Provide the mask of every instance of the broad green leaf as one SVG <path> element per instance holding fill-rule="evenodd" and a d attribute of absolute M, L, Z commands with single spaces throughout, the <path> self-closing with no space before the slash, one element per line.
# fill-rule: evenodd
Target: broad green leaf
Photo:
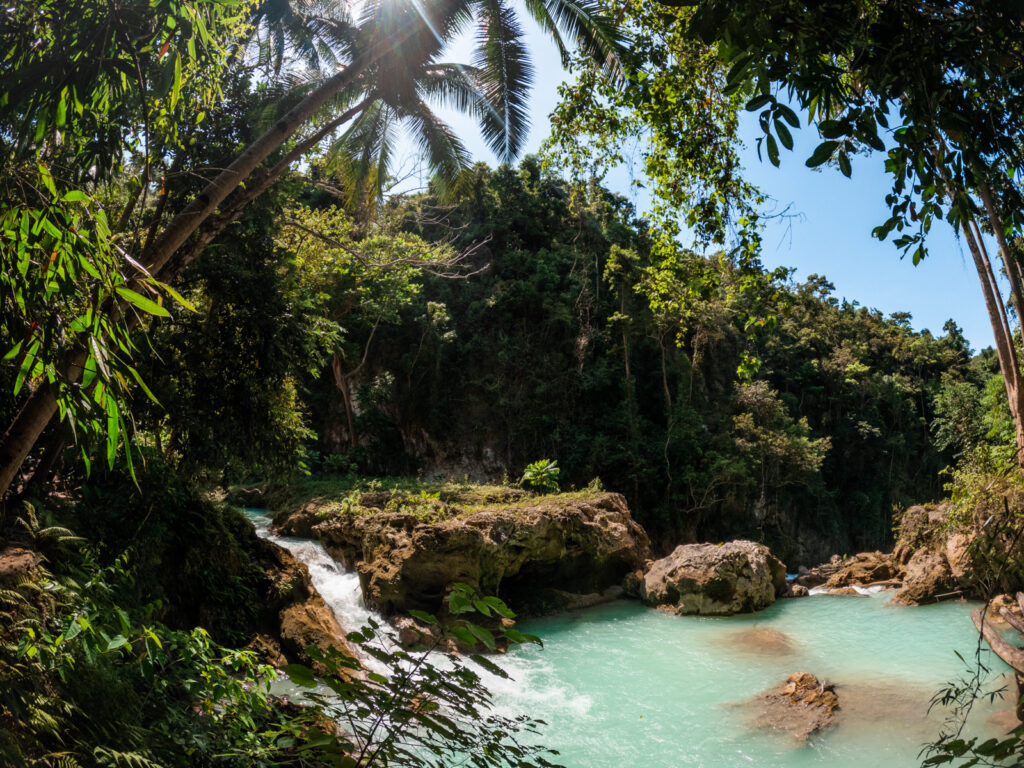
<path fill-rule="evenodd" d="M 418 610 L 409 610 L 410 616 L 426 624 L 435 626 L 439 625 L 438 619 L 432 614 Z"/>
<path fill-rule="evenodd" d="M 508 673 L 496 664 L 480 654 L 474 654 L 469 657 L 475 662 L 492 674 L 504 679 L 509 679 Z"/>
<path fill-rule="evenodd" d="M 289 677 L 290 681 L 301 687 L 308 688 L 312 688 L 316 686 L 316 682 L 314 674 L 312 670 L 305 666 L 300 664 L 287 664 L 280 669 Z"/>
<path fill-rule="evenodd" d="M 818 167 L 827 161 L 840 143 L 836 141 L 827 141 L 820 144 L 815 150 L 811 156 L 806 162 L 807 167 Z"/>
<path fill-rule="evenodd" d="M 839 168 L 844 175 L 849 178 L 852 174 L 852 169 L 850 160 L 847 152 L 841 152 L 838 157 Z"/>
<path fill-rule="evenodd" d="M 174 110 L 179 99 L 181 90 L 182 79 L 181 56 L 179 52 L 175 57 L 173 79 L 173 83 L 170 98 L 170 109 Z"/>
<path fill-rule="evenodd" d="M 769 133 L 766 137 L 766 145 L 768 158 L 772 165 L 777 167 L 780 165 L 779 150 L 778 145 L 774 136 Z"/>
<path fill-rule="evenodd" d="M 164 307 L 148 298 L 136 292 L 122 286 L 119 286 L 114 289 L 122 298 L 128 301 L 140 309 L 148 313 L 156 316 L 169 317 L 170 313 Z"/>
<path fill-rule="evenodd" d="M 179 305 L 192 312 L 196 312 L 198 311 L 194 305 L 183 297 L 178 291 L 168 284 L 155 280 L 154 281 L 155 285 L 174 299 Z"/>
<path fill-rule="evenodd" d="M 773 101 L 773 97 L 769 94 L 762 94 L 755 97 L 748 101 L 744 108 L 748 111 L 755 111 L 765 106 Z"/>
<path fill-rule="evenodd" d="M 793 137 L 786 125 L 776 117 L 774 124 L 779 140 L 787 150 L 792 150 L 794 145 Z"/>

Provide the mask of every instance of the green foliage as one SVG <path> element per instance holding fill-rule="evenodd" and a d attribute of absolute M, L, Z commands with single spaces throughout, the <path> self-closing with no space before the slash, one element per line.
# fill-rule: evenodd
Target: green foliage
<path fill-rule="evenodd" d="M 849 177 L 851 153 L 886 152 L 886 169 L 892 177 L 892 193 L 885 198 L 892 216 L 874 231 L 879 240 L 898 232 L 894 243 L 917 262 L 926 255 L 925 238 L 935 220 L 947 219 L 956 229 L 973 218 L 977 207 L 969 194 L 989 184 L 998 191 L 994 196 L 1008 232 L 1020 230 L 1021 192 L 1017 177 L 1024 160 L 1018 140 L 1024 91 L 1017 62 L 1024 47 L 1020 9 L 996 2 L 953 4 L 923 0 L 892 7 L 884 3 L 819 2 L 811 6 L 786 0 L 755 2 L 712 1 L 667 23 L 689 40 L 715 46 L 729 72 L 726 93 L 751 95 L 745 108 L 760 112 L 760 122 L 770 146 L 774 135 L 790 148 L 788 125 L 800 125 L 787 103 L 805 111 L 823 139 L 806 163 L 814 168 L 832 160 Z M 777 165 L 777 153 L 768 157 Z"/>
<path fill-rule="evenodd" d="M 360 660 L 336 652 L 308 649 L 323 674 L 315 680 L 311 670 L 295 664 L 286 669 L 293 685 L 306 689 L 294 706 L 270 693 L 278 673 L 258 662 L 254 653 L 222 647 L 202 628 L 174 630 L 152 618 L 159 605 L 140 606 L 137 594 L 138 565 L 125 555 L 103 568 L 88 548 L 79 556 L 66 548 L 60 552 L 67 575 L 55 576 L 40 567 L 11 586 L 0 584 L 0 615 L 7 629 L 0 654 L 0 757 L 7 764 L 125 766 L 434 766 L 439 768 L 459 759 L 478 766 L 550 766 L 549 752 L 535 744 L 541 723 L 525 716 L 507 717 L 497 713 L 483 676 L 508 677 L 494 661 L 475 653 L 465 658 L 437 651 L 449 638 L 472 648 L 540 641 L 499 623 L 515 616 L 500 599 L 483 596 L 466 584 L 455 584 L 448 599 L 448 617 L 443 629 L 435 617 L 418 612 L 424 649 L 416 651 L 397 646 L 375 623 L 348 637 L 360 650 Z M 59 530 L 43 529 L 30 509 L 26 524 L 40 542 L 67 538 Z M 478 615 L 487 626 L 473 622 Z"/>
<path fill-rule="evenodd" d="M 944 336 L 912 331 L 904 315 L 888 317 L 831 297 L 832 287 L 821 277 L 794 285 L 785 269 L 768 274 L 754 258 L 702 257 L 651 233 L 626 202 L 594 184 L 580 189 L 549 175 L 531 158 L 519 169 L 475 170 L 462 178 L 453 204 L 425 195 L 395 204 L 393 214 L 428 243 L 451 240 L 464 248 L 489 238 L 472 266 L 488 268 L 466 281 L 425 277 L 394 324 L 378 327 L 365 367 L 351 382 L 362 409 L 354 418 L 361 443 L 347 454 L 369 473 L 443 473 L 462 466 L 497 477 L 544 454 L 558 463 L 563 484 L 581 487 L 594 477 L 627 496 L 634 512 L 655 538 L 751 536 L 769 541 L 785 559 L 817 560 L 832 553 L 888 546 L 892 505 L 935 498 L 942 492 L 936 473 L 952 460 L 952 448 L 936 449 L 929 431 L 941 382 L 976 382 L 962 335 L 951 325 Z M 312 417 L 325 452 L 346 451 L 345 440 L 324 441 L 341 410 L 311 389 Z"/>
<path fill-rule="evenodd" d="M 418 610 L 412 613 L 422 627 L 420 651 L 399 646 L 374 622 L 347 637 L 359 648 L 366 662 L 333 651 L 321 652 L 311 647 L 310 654 L 327 672 L 322 676 L 303 666 L 291 665 L 286 669 L 293 683 L 306 689 L 303 701 L 315 704 L 345 726 L 343 734 L 336 742 L 320 744 L 314 754 L 336 766 L 401 766 L 405 768 L 443 768 L 458 763 L 484 768 L 506 766 L 510 768 L 555 767 L 548 759 L 556 754 L 534 743 L 544 723 L 521 714 L 510 718 L 497 712 L 482 675 L 508 679 L 508 675 L 494 661 L 480 654 L 462 656 L 437 650 L 450 638 L 470 647 L 483 646 L 493 652 L 499 642 L 539 642 L 538 638 L 509 629 L 489 629 L 467 620 L 467 616 L 514 618 L 514 614 L 499 598 L 482 596 L 467 584 L 455 584 L 448 598 L 448 613 L 457 618 L 443 627 L 436 617 Z"/>
<path fill-rule="evenodd" d="M 521 481 L 524 486 L 543 492 L 557 492 L 559 487 L 558 481 L 560 473 L 560 469 L 555 461 L 547 459 L 542 459 L 527 465 Z"/>
<path fill-rule="evenodd" d="M 207 500 L 152 451 L 146 449 L 133 481 L 122 464 L 111 471 L 99 468 L 89 480 L 72 510 L 62 512 L 70 527 L 91 542 L 99 564 L 110 567 L 124 552 L 130 557 L 132 578 L 119 586 L 122 604 L 151 606 L 153 618 L 178 631 L 202 626 L 221 644 L 245 644 L 254 629 L 267 623 L 266 614 L 277 609 L 265 603 L 266 578 L 256 563 L 260 549 L 249 524 L 235 508 Z"/>
<path fill-rule="evenodd" d="M 610 82 L 581 57 L 572 62 L 577 79 L 560 87 L 560 101 L 552 117 L 553 135 L 547 146 L 549 160 L 583 183 L 623 163 L 639 149 L 642 162 L 643 182 L 651 187 L 654 199 L 652 217 L 671 238 L 679 234 L 685 225 L 701 245 L 725 245 L 730 227 L 737 225 L 751 236 L 761 195 L 741 178 L 737 111 L 743 100 L 739 94 L 725 94 L 726 70 L 721 64 L 715 46 L 688 38 L 676 22 L 688 18 L 692 11 L 636 0 L 614 0 L 605 5 L 631 34 L 631 45 L 622 58 L 625 76 L 621 82 Z"/>
<path fill-rule="evenodd" d="M 126 558 L 118 558 L 110 567 L 100 568 L 88 553 L 68 576 L 55 577 L 40 568 L 5 595 L 14 608 L 4 645 L 0 649 L 0 698 L 0 756 L 11 765 L 179 766 L 310 765 L 301 755 L 280 745 L 282 732 L 301 743 L 311 734 L 312 717 L 287 711 L 268 692 L 275 671 L 258 663 L 253 652 L 231 650 L 215 644 L 205 630 L 174 631 L 120 605 L 132 575 Z"/>
<path fill-rule="evenodd" d="M 57 398 L 60 414 L 86 443 L 102 445 L 108 463 L 112 463 L 122 445 L 128 446 L 132 430 L 128 404 L 134 391 L 149 392 L 132 361 L 138 351 L 130 327 L 167 315 L 164 298 L 178 295 L 147 272 L 126 239 L 125 223 L 149 183 L 149 166 L 182 146 L 179 129 L 192 123 L 205 104 L 219 96 L 224 42 L 240 30 L 239 5 L 213 2 L 185 3 L 140 3 L 85 2 L 74 5 L 50 0 L 31 0 L 6 11 L 2 41 L 3 83 L 0 92 L 0 279 L 0 334 L 5 363 L 17 369 L 12 395 L 23 403 L 27 392 L 40 387 Z"/>

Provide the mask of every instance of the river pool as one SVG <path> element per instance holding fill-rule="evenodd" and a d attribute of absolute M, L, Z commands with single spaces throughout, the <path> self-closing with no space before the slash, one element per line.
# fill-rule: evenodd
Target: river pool
<path fill-rule="evenodd" d="M 628 601 L 521 623 L 521 629 L 541 636 L 545 647 L 522 646 L 497 659 L 513 680 L 489 679 L 498 707 L 506 714 L 528 713 L 547 722 L 542 742 L 560 751 L 558 761 L 571 768 L 672 768 L 679 766 L 777 768 L 904 768 L 920 764 L 920 748 L 940 732 L 947 712 L 928 709 L 932 697 L 949 682 L 969 674 L 968 665 L 979 651 L 978 636 L 969 618 L 970 605 L 959 601 L 921 607 L 891 605 L 891 592 L 868 597 L 822 596 L 782 600 L 760 613 L 724 618 L 670 616 Z M 801 743 L 784 733 L 753 728 L 751 698 L 795 672 L 808 672 L 835 684 L 841 707 L 835 726 Z M 316 542 L 274 538 L 307 564 L 321 594 L 348 629 L 364 623 L 368 615 L 359 598 L 357 577 L 342 570 Z M 969 725 L 970 733 L 992 737 L 1006 731 L 1009 703 L 977 704 Z M 1006 668 L 984 647 L 980 657 L 994 671 L 988 688 L 999 686 Z M 266 535 L 267 518 L 248 512 L 261 534 Z"/>

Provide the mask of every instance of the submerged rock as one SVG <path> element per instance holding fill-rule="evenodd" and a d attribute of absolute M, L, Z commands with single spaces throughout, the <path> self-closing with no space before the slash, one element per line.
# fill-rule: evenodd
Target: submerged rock
<path fill-rule="evenodd" d="M 311 531 L 334 557 L 358 572 L 366 605 L 389 616 L 413 609 L 442 612 L 446 596 L 455 582 L 467 583 L 485 594 L 497 594 L 515 607 L 529 607 L 530 600 L 544 589 L 583 594 L 600 593 L 621 583 L 626 574 L 643 566 L 649 558 L 649 540 L 643 529 L 632 519 L 624 498 L 615 492 L 584 495 L 563 495 L 531 499 L 461 511 L 447 519 L 431 519 L 407 513 L 382 511 L 365 515 L 339 515 L 313 524 Z"/>
<path fill-rule="evenodd" d="M 766 728 L 787 733 L 800 741 L 806 741 L 811 735 L 832 725 L 839 707 L 839 700 L 833 685 L 820 680 L 813 674 L 804 672 L 791 674 L 785 682 L 761 694 L 751 702 L 756 709 L 752 724 L 758 728 Z"/>
<path fill-rule="evenodd" d="M 726 633 L 722 639 L 727 646 L 742 653 L 760 656 L 783 656 L 792 654 L 795 650 L 795 644 L 789 636 L 773 628 L 767 627 L 755 627 L 747 629 Z"/>
<path fill-rule="evenodd" d="M 786 591 L 785 567 L 764 545 L 749 541 L 740 540 L 721 544 L 697 544 L 681 545 L 670 555 L 654 562 L 644 575 L 639 587 L 640 597 L 645 603 L 680 614 L 725 615 L 757 611 L 771 605 L 777 596 Z"/>

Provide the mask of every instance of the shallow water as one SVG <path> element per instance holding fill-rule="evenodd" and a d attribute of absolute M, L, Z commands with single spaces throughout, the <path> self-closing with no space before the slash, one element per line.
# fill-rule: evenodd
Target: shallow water
<path fill-rule="evenodd" d="M 968 669 L 955 652 L 971 660 L 979 642 L 969 618 L 969 604 L 957 603 L 911 608 L 890 604 L 891 592 L 865 597 L 823 596 L 781 601 L 757 614 L 724 618 L 676 617 L 628 601 L 520 624 L 521 629 L 542 636 L 545 645 L 518 647 L 497 660 L 514 680 L 488 679 L 499 709 L 508 714 L 526 713 L 547 722 L 541 742 L 561 752 L 557 760 L 570 768 L 674 768 L 678 766 L 776 768 L 827 766 L 838 768 L 902 768 L 919 764 L 921 745 L 937 736 L 943 725 L 944 712 L 927 710 L 932 696 L 947 683 L 964 675 Z M 806 671 L 835 684 L 841 707 L 835 726 L 800 745 L 787 735 L 752 728 L 756 710 L 748 701 L 794 672 Z M 314 583 L 347 630 L 363 626 L 370 614 L 361 602 L 357 578 L 332 560 L 317 542 L 269 536 L 266 517 L 255 510 L 246 510 L 259 532 L 285 546 L 308 566 Z M 988 737 L 1000 733 L 989 719 L 1009 706 L 977 706 L 970 732 Z M 985 664 L 1001 673 L 1006 668 L 984 649 Z"/>
<path fill-rule="evenodd" d="M 679 617 L 660 613 L 633 603 L 619 603 L 582 612 L 524 623 L 524 629 L 544 638 L 545 648 L 518 648 L 501 660 L 517 682 L 499 685 L 501 706 L 508 711 L 525 711 L 550 723 L 543 741 L 561 752 L 560 761 L 571 768 L 704 766 L 711 768 L 738 765 L 796 768 L 811 766 L 892 768 L 917 765 L 921 745 L 935 737 L 943 725 L 943 712 L 927 713 L 929 701 L 944 684 L 966 672 L 954 649 L 970 660 L 978 645 L 967 605 L 950 603 L 916 608 L 895 606 L 885 594 L 872 597 L 825 596 L 781 601 L 757 614 L 725 618 Z M 835 684 L 841 707 L 836 725 L 801 745 L 785 734 L 753 730 L 751 723 L 756 712 L 748 700 L 795 672 L 808 671 Z M 975 733 L 997 733 L 987 721 L 994 709 L 978 707 L 971 726 Z M 986 650 L 985 659 L 994 667 L 993 658 Z"/>

